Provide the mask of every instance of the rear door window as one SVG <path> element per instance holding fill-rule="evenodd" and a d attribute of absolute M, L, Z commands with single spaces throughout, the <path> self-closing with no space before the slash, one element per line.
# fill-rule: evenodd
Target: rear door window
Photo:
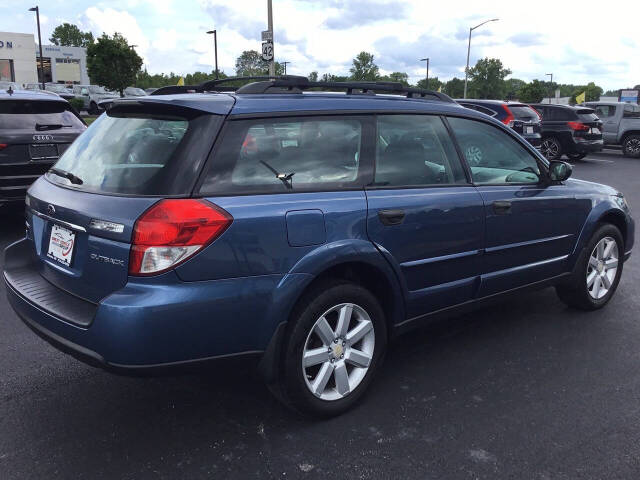
<path fill-rule="evenodd" d="M 624 105 L 623 116 L 626 117 L 636 118 L 640 117 L 640 106 L 631 104 L 626 104 Z"/>
<path fill-rule="evenodd" d="M 67 102 L 53 101 L 21 100 L 0 100 L 0 129 L 41 131 L 50 130 L 83 129 L 84 125 L 80 119 L 72 112 L 71 107 Z"/>
<path fill-rule="evenodd" d="M 528 122 L 538 122 L 539 118 L 536 112 L 530 107 L 526 105 L 508 105 L 509 110 L 512 112 L 516 120 Z"/>
<path fill-rule="evenodd" d="M 225 128 L 220 146 L 215 152 L 201 188 L 201 193 L 207 194 L 236 193 L 263 193 L 328 189 L 354 188 L 363 185 L 363 177 L 366 173 L 361 164 L 365 119 L 361 117 L 315 117 L 279 118 L 231 121 Z"/>
<path fill-rule="evenodd" d="M 595 107 L 595 111 L 596 115 L 600 118 L 604 118 L 611 117 L 615 116 L 616 110 L 616 106 L 612 105 L 598 105 L 596 106 Z"/>
<path fill-rule="evenodd" d="M 575 111 L 577 112 L 578 118 L 581 122 L 594 122 L 599 120 L 599 118 L 596 114 L 594 110 L 590 109 L 584 109 L 580 110 Z"/>
<path fill-rule="evenodd" d="M 204 116 L 194 119 L 178 116 L 134 114 L 128 113 L 121 116 L 110 112 L 100 116 L 67 150 L 54 167 L 59 170 L 70 173 L 80 179 L 82 183 L 74 183 L 53 173 L 47 173 L 47 179 L 77 189 L 97 192 L 140 195 L 162 195 L 187 193 L 195 181 L 198 165 L 202 164 L 206 155 L 196 150 L 199 145 L 208 150 L 213 140 L 202 135 L 200 124 L 210 118 L 216 119 L 218 126 L 221 121 L 217 116 Z"/>
<path fill-rule="evenodd" d="M 437 116 L 419 115 L 382 115 L 378 117 L 375 182 L 375 186 L 390 186 L 447 185 L 468 183 L 453 143 L 441 118 Z"/>

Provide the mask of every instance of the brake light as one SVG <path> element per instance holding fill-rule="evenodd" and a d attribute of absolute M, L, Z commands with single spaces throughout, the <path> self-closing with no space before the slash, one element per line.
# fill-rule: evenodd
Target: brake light
<path fill-rule="evenodd" d="M 577 131 L 587 131 L 591 128 L 590 127 L 581 122 L 569 121 L 567 124 L 572 130 Z"/>
<path fill-rule="evenodd" d="M 134 225 L 129 267 L 129 275 L 151 275 L 160 273 L 175 267 L 194 255 L 217 238 L 231 225 L 233 218 L 228 212 L 205 200 L 195 199 L 167 199 L 156 203 L 139 218 Z"/>
<path fill-rule="evenodd" d="M 4 149 L 4 148 L 8 147 L 8 144 L 4 143 L 0 143 L 0 150 Z"/>
<path fill-rule="evenodd" d="M 508 116 L 504 119 L 502 121 L 506 126 L 512 127 L 514 124 L 515 117 L 507 105 L 501 104 L 502 108 L 504 109 Z"/>

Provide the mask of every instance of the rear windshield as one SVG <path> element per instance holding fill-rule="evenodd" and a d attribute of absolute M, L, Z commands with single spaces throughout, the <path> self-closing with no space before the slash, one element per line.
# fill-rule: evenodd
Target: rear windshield
<path fill-rule="evenodd" d="M 528 121 L 539 121 L 539 118 L 537 114 L 531 107 L 524 105 L 518 106 L 514 106 L 508 105 L 508 107 L 514 115 L 515 119 L 519 120 Z"/>
<path fill-rule="evenodd" d="M 49 173 L 46 177 L 55 182 L 83 190 L 113 193 L 144 195 L 159 195 L 171 193 L 167 184 L 173 184 L 173 177 L 186 175 L 189 171 L 178 171 L 177 166 L 172 164 L 177 151 L 182 145 L 190 127 L 190 121 L 186 118 L 171 116 L 114 116 L 103 114 L 76 140 L 55 165 L 56 169 L 71 173 L 80 179 L 82 183 L 73 184 L 65 178 Z"/>
<path fill-rule="evenodd" d="M 84 128 L 82 121 L 72 112 L 71 107 L 67 102 L 51 101 L 23 100 L 0 100 L 0 129 L 21 130 L 48 130 L 54 127 L 63 129 L 67 128 L 80 129 Z"/>
<path fill-rule="evenodd" d="M 595 114 L 594 110 L 588 109 L 583 109 L 581 110 L 577 110 L 577 114 L 580 121 L 585 122 L 591 122 L 598 121 L 599 117 Z"/>

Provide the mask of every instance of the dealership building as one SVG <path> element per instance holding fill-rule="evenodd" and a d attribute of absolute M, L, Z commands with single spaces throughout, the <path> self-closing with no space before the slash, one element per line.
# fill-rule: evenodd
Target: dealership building
<path fill-rule="evenodd" d="M 70 47 L 51 45 L 43 45 L 42 59 L 40 58 L 39 49 L 32 34 L 0 32 L 0 80 L 17 82 L 18 84 L 35 83 L 40 81 L 40 65 L 42 64 L 44 82 L 83 84 L 91 84 L 86 69 L 86 49 L 81 47 Z"/>

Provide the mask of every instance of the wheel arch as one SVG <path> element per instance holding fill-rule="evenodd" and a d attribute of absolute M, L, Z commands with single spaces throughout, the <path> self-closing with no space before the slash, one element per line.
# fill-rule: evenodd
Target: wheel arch
<path fill-rule="evenodd" d="M 640 136 L 640 130 L 628 130 L 623 133 L 621 138 L 620 140 L 620 144 L 623 144 L 626 140 L 628 136 L 632 135 L 636 135 Z"/>
<path fill-rule="evenodd" d="M 613 206 L 612 202 L 606 202 L 606 204 L 601 204 L 599 208 L 594 209 L 588 217 L 579 236 L 574 253 L 576 260 L 581 251 L 587 244 L 598 226 L 605 223 L 611 224 L 617 227 L 621 232 L 626 249 L 628 234 L 628 227 L 625 215 L 619 208 Z"/>

